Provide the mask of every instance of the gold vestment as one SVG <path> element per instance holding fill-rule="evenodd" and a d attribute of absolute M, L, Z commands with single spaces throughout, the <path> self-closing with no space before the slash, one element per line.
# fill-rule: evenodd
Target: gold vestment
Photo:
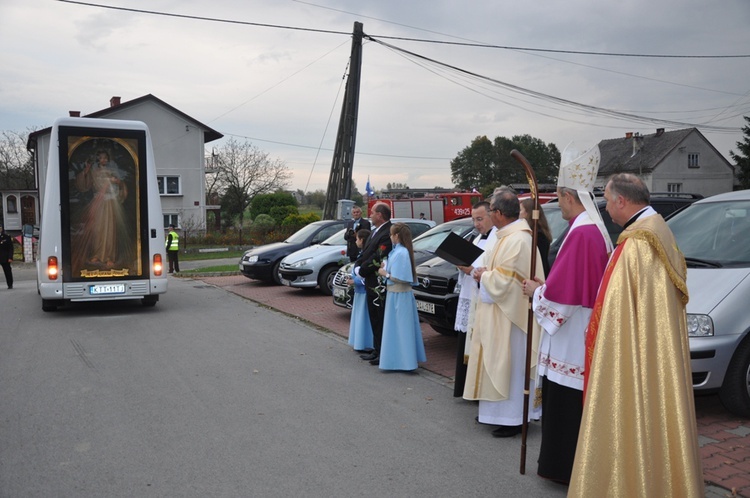
<path fill-rule="evenodd" d="M 688 299 L 685 262 L 668 227 L 660 215 L 653 215 L 636 221 L 621 234 L 598 296 L 587 334 L 595 334 L 595 342 L 589 350 L 591 359 L 581 427 L 568 497 L 623 497 L 631 498 L 704 497 L 704 487 L 698 443 L 685 308 Z"/>

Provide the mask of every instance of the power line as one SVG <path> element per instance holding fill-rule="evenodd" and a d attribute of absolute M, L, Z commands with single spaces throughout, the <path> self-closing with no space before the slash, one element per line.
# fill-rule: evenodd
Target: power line
<path fill-rule="evenodd" d="M 750 54 L 720 54 L 710 55 L 668 54 L 648 54 L 586 51 L 582 51 L 501 45 L 465 41 L 463 42 L 382 35 L 371 35 L 383 39 L 387 39 L 444 45 L 448 45 L 530 52 L 541 52 L 562 54 L 604 56 L 612 57 L 647 58 L 687 59 L 725 59 L 750 58 Z M 180 14 L 91 3 L 87 2 L 71 0 L 58 0 L 59 2 L 106 9 L 195 20 L 280 29 L 302 31 L 318 33 L 351 36 L 351 32 L 310 28 L 254 22 Z"/>
<path fill-rule="evenodd" d="M 364 34 L 366 38 L 394 51 L 443 67 L 461 74 L 496 84 L 510 91 L 564 106 L 574 108 L 596 114 L 640 123 L 659 124 L 675 127 L 698 127 L 692 123 L 652 118 L 636 115 L 580 103 L 528 89 L 469 71 L 395 46 L 378 39 L 370 35 Z M 732 127 L 722 127 L 707 125 L 701 125 L 699 127 L 716 132 L 736 133 L 737 129 Z"/>

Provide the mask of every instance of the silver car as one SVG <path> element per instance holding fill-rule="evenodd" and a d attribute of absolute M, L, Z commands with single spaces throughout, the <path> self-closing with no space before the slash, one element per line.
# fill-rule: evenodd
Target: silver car
<path fill-rule="evenodd" d="M 297 251 L 285 257 L 281 262 L 279 269 L 282 284 L 293 287 L 308 288 L 319 287 L 322 293 L 330 296 L 333 291 L 333 283 L 334 277 L 341 266 L 349 262 L 346 252 L 347 247 L 344 237 L 346 229 L 336 233 L 321 243 Z M 435 225 L 435 221 L 429 220 L 407 219 L 393 219 L 393 223 L 404 222 L 409 226 L 413 234 L 419 235 Z"/>
<path fill-rule="evenodd" d="M 713 196 L 698 201 L 669 218 L 668 223 L 687 262 L 689 299 L 687 311 L 693 385 L 695 391 L 718 391 L 722 403 L 730 412 L 743 417 L 750 417 L 750 314 L 747 309 L 750 302 L 750 189 Z"/>

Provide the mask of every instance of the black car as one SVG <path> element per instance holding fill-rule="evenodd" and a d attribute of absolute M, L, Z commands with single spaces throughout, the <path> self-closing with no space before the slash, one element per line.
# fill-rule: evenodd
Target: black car
<path fill-rule="evenodd" d="M 420 318 L 439 333 L 449 335 L 455 334 L 454 327 L 458 297 L 460 290 L 457 286 L 458 271 L 454 265 L 440 258 L 433 258 L 417 266 L 417 278 L 420 285 L 414 291 Z M 569 228 L 568 222 L 563 219 L 557 202 L 553 201 L 541 205 L 553 236 L 549 251 L 550 267 L 552 265 L 560 248 Z M 651 206 L 665 217 L 702 198 L 699 194 L 652 193 L 651 198 Z M 605 198 L 597 197 L 596 202 L 613 243 L 615 243 L 623 228 L 614 223 L 606 210 Z"/>
<path fill-rule="evenodd" d="M 415 264 L 419 264 L 434 257 L 434 252 L 447 236 L 451 232 L 463 237 L 473 230 L 473 222 L 471 218 L 464 218 L 443 223 L 432 228 L 414 239 L 413 243 Z M 351 308 L 353 300 L 353 289 L 348 286 L 346 282 L 351 272 L 351 268 L 352 264 L 346 264 L 337 273 L 334 278 L 333 287 L 333 294 L 334 304 L 340 307 Z"/>
<path fill-rule="evenodd" d="M 550 202 L 542 206 L 553 236 L 550 246 L 548 259 L 551 267 L 569 230 L 568 222 L 562 218 L 559 206 L 556 202 Z M 658 192 L 650 194 L 650 206 L 665 218 L 698 200 L 703 197 L 698 194 L 676 193 L 662 193 Z M 606 200 L 602 197 L 596 197 L 596 203 L 613 244 L 616 244 L 618 236 L 623 231 L 622 227 L 614 223 L 606 209 Z"/>
<path fill-rule="evenodd" d="M 345 220 L 325 220 L 311 223 L 299 230 L 282 242 L 268 244 L 256 247 L 245 252 L 239 263 L 239 268 L 242 274 L 248 278 L 281 284 L 279 268 L 282 259 L 292 253 L 303 248 L 314 244 L 318 244 L 345 227 Z"/>

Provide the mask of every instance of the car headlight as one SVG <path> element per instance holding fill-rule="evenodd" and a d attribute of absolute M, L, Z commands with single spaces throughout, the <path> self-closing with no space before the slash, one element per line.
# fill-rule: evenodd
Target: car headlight
<path fill-rule="evenodd" d="M 461 290 L 461 286 L 462 288 L 460 281 L 457 281 L 454 288 L 453 293 L 458 294 L 460 294 Z"/>
<path fill-rule="evenodd" d="M 711 317 L 707 315 L 691 314 L 687 314 L 687 321 L 688 335 L 691 337 L 706 337 L 714 335 L 714 326 Z"/>
<path fill-rule="evenodd" d="M 292 268 L 299 268 L 307 265 L 313 258 L 305 258 L 307 259 L 300 260 L 290 264 L 287 264 L 287 267 Z"/>
<path fill-rule="evenodd" d="M 248 263 L 257 263 L 257 262 L 259 258 L 257 255 L 254 255 L 247 257 L 246 260 Z"/>

